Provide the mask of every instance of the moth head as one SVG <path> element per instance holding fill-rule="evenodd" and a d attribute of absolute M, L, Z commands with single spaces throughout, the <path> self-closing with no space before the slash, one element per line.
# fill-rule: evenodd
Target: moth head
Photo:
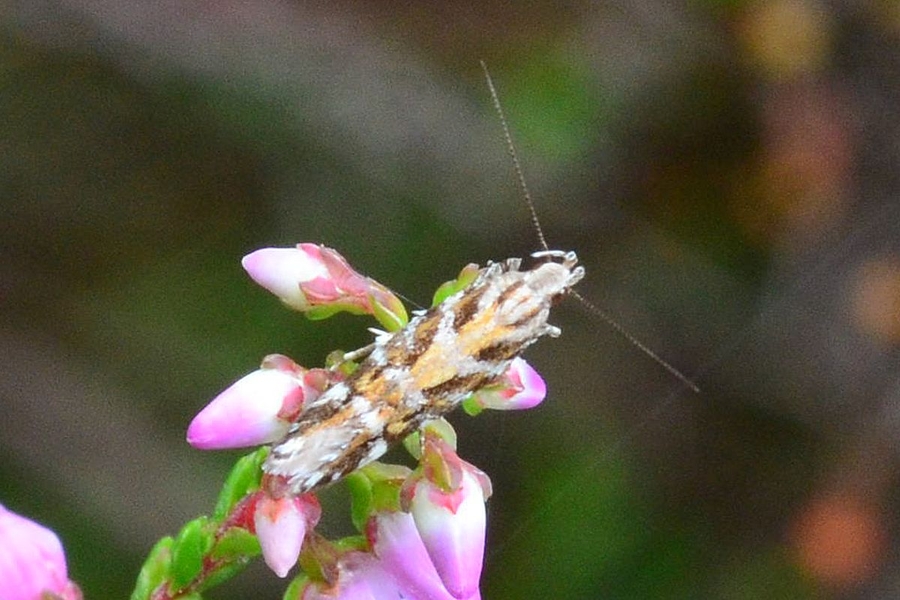
<path fill-rule="evenodd" d="M 566 292 L 583 278 L 585 273 L 584 268 L 578 264 L 577 256 L 574 251 L 545 250 L 533 253 L 531 256 L 541 262 L 530 271 L 529 285 L 537 293 L 551 297 L 556 297 Z"/>

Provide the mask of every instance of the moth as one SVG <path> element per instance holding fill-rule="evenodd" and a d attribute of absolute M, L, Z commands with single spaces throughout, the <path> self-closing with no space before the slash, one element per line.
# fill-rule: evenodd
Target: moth
<path fill-rule="evenodd" d="M 274 446 L 263 467 L 268 474 L 284 476 L 293 494 L 301 494 L 332 482 L 382 456 L 390 446 L 420 428 L 426 422 L 451 411 L 471 393 L 495 382 L 506 372 L 511 361 L 542 336 L 558 337 L 561 330 L 547 323 L 552 303 L 585 276 L 574 252 L 547 250 L 531 255 L 539 262 L 530 268 L 522 269 L 522 259 L 513 258 L 481 268 L 473 283 L 412 320 L 397 333 L 378 336 L 367 357 L 347 379 L 332 386 L 306 408 L 283 440 Z"/>
<path fill-rule="evenodd" d="M 559 297 L 571 293 L 654 360 L 695 390 L 695 385 L 571 289 L 586 274 L 575 253 L 549 249 L 525 182 L 501 105 L 487 68 L 482 64 L 495 109 L 499 115 L 509 153 L 543 250 L 531 254 L 535 264 L 523 269 L 522 259 L 514 258 L 482 267 L 472 283 L 431 309 L 416 316 L 397 333 L 380 335 L 368 350 L 368 355 L 347 379 L 333 385 L 307 406 L 282 440 L 274 445 L 263 466 L 264 472 L 285 478 L 292 494 L 302 494 L 335 481 L 382 456 L 390 446 L 420 428 L 425 423 L 451 411 L 473 392 L 497 382 L 509 367 L 511 361 L 542 336 L 560 336 L 560 330 L 548 323 L 551 307 Z"/>

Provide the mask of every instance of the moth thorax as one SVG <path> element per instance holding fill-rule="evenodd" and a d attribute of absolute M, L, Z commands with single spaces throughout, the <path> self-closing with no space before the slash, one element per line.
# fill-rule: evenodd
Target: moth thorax
<path fill-rule="evenodd" d="M 580 266 L 573 269 L 573 265 L 553 262 L 546 262 L 527 272 L 526 283 L 535 295 L 541 296 L 551 299 L 556 296 L 563 293 L 583 277 L 583 270 Z"/>

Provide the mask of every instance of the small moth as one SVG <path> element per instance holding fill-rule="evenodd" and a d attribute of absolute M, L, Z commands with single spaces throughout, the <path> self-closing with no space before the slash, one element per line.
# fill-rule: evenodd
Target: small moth
<path fill-rule="evenodd" d="M 558 336 L 561 330 L 547 323 L 552 303 L 585 276 L 574 252 L 547 250 L 531 255 L 540 262 L 529 269 L 521 269 L 521 259 L 513 258 L 481 268 L 474 281 L 433 308 L 415 317 L 399 332 L 378 336 L 367 357 L 347 379 L 334 385 L 306 407 L 283 440 L 274 446 L 263 467 L 267 473 L 285 477 L 292 493 L 301 494 L 334 481 L 382 456 L 389 446 L 417 430 L 421 425 L 454 409 L 469 394 L 495 382 L 506 372 L 512 360 L 543 335 Z"/>
<path fill-rule="evenodd" d="M 308 405 L 283 439 L 274 445 L 263 467 L 265 473 L 284 477 L 292 494 L 301 494 L 331 483 L 382 456 L 388 448 L 428 422 L 450 412 L 471 393 L 497 382 L 509 367 L 511 361 L 542 336 L 558 337 L 560 330 L 547 322 L 554 300 L 570 292 L 663 367 L 693 389 L 697 389 L 685 377 L 571 289 L 585 276 L 575 253 L 549 249 L 524 180 L 498 96 L 485 64 L 481 63 L 494 105 L 500 119 L 511 159 L 543 250 L 531 254 L 537 263 L 523 270 L 521 258 L 512 258 L 482 267 L 472 283 L 427 311 L 419 314 L 397 333 L 379 335 L 361 364 L 347 379 L 335 384 Z"/>

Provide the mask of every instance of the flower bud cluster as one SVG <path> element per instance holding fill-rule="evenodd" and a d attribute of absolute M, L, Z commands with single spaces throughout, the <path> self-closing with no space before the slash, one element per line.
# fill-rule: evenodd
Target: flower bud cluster
<path fill-rule="evenodd" d="M 479 582 L 483 559 L 486 521 L 485 501 L 491 492 L 488 477 L 456 455 L 453 429 L 443 420 L 431 423 L 413 444 L 406 444 L 420 463 L 415 470 L 374 462 L 347 477 L 354 503 L 354 521 L 363 536 L 330 543 L 314 531 L 321 511 L 315 495 L 291 496 L 283 478 L 267 475 L 223 493 L 219 525 L 207 524 L 205 529 L 215 532 L 203 547 L 214 548 L 230 528 L 239 527 L 255 535 L 266 564 L 282 578 L 299 562 L 304 573 L 293 582 L 285 598 L 465 600 L 480 599 Z M 270 444 L 282 438 L 307 405 L 343 377 L 344 362 L 330 369 L 305 369 L 285 356 L 266 356 L 261 367 L 238 380 L 212 400 L 194 419 L 188 428 L 187 441 L 199 449 L 225 449 Z M 343 257 L 332 249 L 312 244 L 300 244 L 294 248 L 263 248 L 244 257 L 243 266 L 254 280 L 280 298 L 287 305 L 317 320 L 341 311 L 373 315 L 391 333 L 408 322 L 404 306 L 386 287 L 354 271 Z M 492 385 L 473 394 L 462 405 L 472 415 L 486 409 L 514 410 L 533 407 L 543 400 L 547 389 L 541 377 L 521 358 L 514 359 L 506 373 Z M 458 279 L 439 288 L 435 302 L 464 287 L 478 274 L 473 264 L 462 271 Z"/>
<path fill-rule="evenodd" d="M 366 544 L 363 549 L 355 549 L 342 554 L 320 571 L 332 574 L 327 579 L 303 579 L 294 597 L 305 600 L 372 598 L 412 598 L 434 600 L 475 600 L 480 598 L 479 583 L 483 560 L 486 518 L 485 501 L 490 494 L 490 482 L 482 472 L 458 457 L 450 445 L 436 435 L 427 432 L 419 468 L 401 481 L 366 468 L 367 490 L 380 485 L 396 491 L 399 505 L 372 503 L 366 511 L 369 515 L 364 527 Z M 365 503 L 366 497 L 357 493 L 354 497 L 355 504 Z"/>

